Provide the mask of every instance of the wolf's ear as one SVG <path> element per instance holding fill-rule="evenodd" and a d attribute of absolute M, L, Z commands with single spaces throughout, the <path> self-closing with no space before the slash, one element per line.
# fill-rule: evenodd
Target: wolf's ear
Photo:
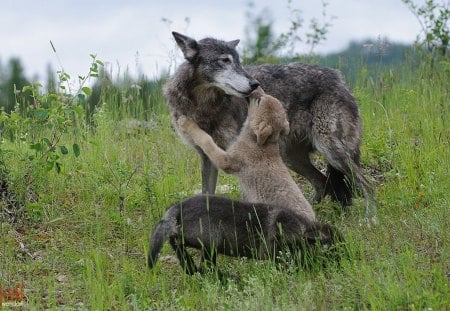
<path fill-rule="evenodd" d="M 227 42 L 227 45 L 232 48 L 235 49 L 239 43 L 241 41 L 238 39 L 236 40 L 235 40 Z"/>
<path fill-rule="evenodd" d="M 261 146 L 265 144 L 268 138 L 272 135 L 273 131 L 273 130 L 272 126 L 265 123 L 266 122 L 261 122 L 259 125 L 259 127 L 256 133 L 257 139 L 257 145 Z"/>
<path fill-rule="evenodd" d="M 194 60 L 198 53 L 198 44 L 196 40 L 187 36 L 181 34 L 176 32 L 172 32 L 173 37 L 174 37 L 177 44 L 180 48 L 184 55 L 185 59 L 191 62 Z"/>

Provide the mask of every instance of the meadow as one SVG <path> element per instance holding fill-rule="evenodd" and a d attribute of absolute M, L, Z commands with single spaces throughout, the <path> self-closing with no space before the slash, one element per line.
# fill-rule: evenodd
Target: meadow
<path fill-rule="evenodd" d="M 200 161 L 195 151 L 183 144 L 173 129 L 159 84 L 146 98 L 152 105 L 143 105 L 140 87 L 109 88 L 105 83 L 100 98 L 101 105 L 87 122 L 82 110 L 67 128 L 62 121 L 59 136 L 47 153 L 36 142 L 53 135 L 54 128 L 18 121 L 11 137 L 2 132 L 1 153 L 1 179 L 0 284 L 4 290 L 22 284 L 25 291 L 22 309 L 155 310 L 439 310 L 450 309 L 450 145 L 450 62 L 412 59 L 398 66 L 381 70 L 374 74 L 362 65 L 351 88 L 359 103 L 364 127 L 362 162 L 366 173 L 377 187 L 378 225 L 369 227 L 362 222 L 364 215 L 363 199 L 357 199 L 349 212 L 345 213 L 328 199 L 314 207 L 320 220 L 338 226 L 344 235 L 350 255 L 337 264 L 311 270 L 279 269 L 271 262 L 219 257 L 218 265 L 225 271 L 239 275 L 240 280 L 219 281 L 214 274 L 188 276 L 183 274 L 169 246 L 164 247 L 162 256 L 151 272 L 146 267 L 149 234 L 168 206 L 200 190 Z M 219 179 L 219 194 L 239 198 L 239 186 L 236 179 L 221 173 Z M 47 126 L 52 114 L 34 113 L 34 119 Z M 300 177 L 296 177 L 308 198 L 312 197 L 310 185 Z M 71 107 L 78 112 L 83 108 Z"/>

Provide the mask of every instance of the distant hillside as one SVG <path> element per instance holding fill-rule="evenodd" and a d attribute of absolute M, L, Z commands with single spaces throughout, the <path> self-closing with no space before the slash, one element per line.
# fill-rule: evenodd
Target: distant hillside
<path fill-rule="evenodd" d="M 375 74 L 382 70 L 395 67 L 401 64 L 408 59 L 415 58 L 415 55 L 413 46 L 395 43 L 383 40 L 367 40 L 362 42 L 351 42 L 348 47 L 344 51 L 323 56 L 319 56 L 318 61 L 321 65 L 339 69 L 350 83 L 354 83 L 357 76 L 363 66 L 365 66 L 371 74 Z"/>

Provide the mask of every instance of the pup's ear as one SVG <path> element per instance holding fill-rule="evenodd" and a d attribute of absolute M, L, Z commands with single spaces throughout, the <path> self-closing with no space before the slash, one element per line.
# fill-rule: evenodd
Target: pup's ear
<path fill-rule="evenodd" d="M 283 125 L 281 132 L 282 135 L 288 135 L 290 131 L 289 121 L 288 123 L 287 119 Z"/>
<path fill-rule="evenodd" d="M 240 41 L 238 38 L 237 40 L 235 40 L 227 42 L 227 45 L 232 48 L 234 48 L 232 49 L 236 48 Z"/>
<path fill-rule="evenodd" d="M 273 132 L 273 130 L 272 126 L 264 122 L 259 123 L 259 127 L 255 134 L 256 134 L 257 138 L 257 145 L 261 146 L 265 144 L 267 140 Z"/>
<path fill-rule="evenodd" d="M 190 62 L 194 61 L 198 53 L 198 44 L 196 40 L 187 36 L 181 34 L 176 32 L 172 32 L 173 37 L 174 37 L 177 44 L 180 48 L 186 60 Z"/>

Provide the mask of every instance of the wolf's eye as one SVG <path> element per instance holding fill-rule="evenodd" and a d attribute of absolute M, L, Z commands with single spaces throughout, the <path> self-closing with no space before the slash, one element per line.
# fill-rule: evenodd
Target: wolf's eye
<path fill-rule="evenodd" d="M 222 57 L 218 59 L 220 60 L 219 61 L 224 64 L 231 64 L 231 59 L 228 57 Z"/>

